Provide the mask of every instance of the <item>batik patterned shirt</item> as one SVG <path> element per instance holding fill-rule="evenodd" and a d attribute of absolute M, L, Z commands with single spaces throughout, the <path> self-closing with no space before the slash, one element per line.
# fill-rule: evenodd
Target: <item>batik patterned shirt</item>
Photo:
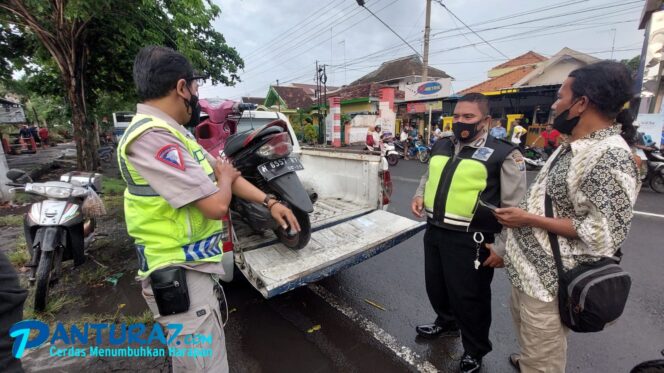
<path fill-rule="evenodd" d="M 535 215 L 545 216 L 545 193 L 551 195 L 555 218 L 570 218 L 579 238 L 569 239 L 558 235 L 558 240 L 564 267 L 568 270 L 581 263 L 595 261 L 604 257 L 613 256 L 620 247 L 627 236 L 633 215 L 633 206 L 637 197 L 638 172 L 629 148 L 620 135 L 620 127 L 616 125 L 609 128 L 597 131 L 571 143 L 563 143 L 551 157 L 527 192 L 519 207 Z M 533 227 L 522 227 L 507 230 L 506 254 L 504 258 L 510 280 L 515 287 L 530 296 L 545 302 L 553 301 L 557 295 L 558 277 L 551 247 L 546 230 Z M 556 157 L 560 158 L 556 162 L 552 162 Z"/>

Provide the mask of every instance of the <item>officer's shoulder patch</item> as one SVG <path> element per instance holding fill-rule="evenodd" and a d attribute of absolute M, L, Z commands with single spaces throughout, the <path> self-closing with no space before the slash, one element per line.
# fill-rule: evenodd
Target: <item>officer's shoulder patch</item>
<path fill-rule="evenodd" d="M 155 156 L 156 159 L 170 166 L 178 169 L 184 171 L 185 167 L 184 162 L 180 148 L 177 144 L 167 144 L 158 150 Z"/>
<path fill-rule="evenodd" d="M 515 151 L 509 156 L 511 156 L 517 166 L 517 168 L 521 171 L 525 171 L 526 169 L 525 161 L 523 156 L 521 152 L 519 151 Z"/>

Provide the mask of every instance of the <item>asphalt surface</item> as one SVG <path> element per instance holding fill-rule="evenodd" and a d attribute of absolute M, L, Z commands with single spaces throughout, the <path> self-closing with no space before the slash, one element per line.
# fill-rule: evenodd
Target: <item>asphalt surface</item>
<path fill-rule="evenodd" d="M 267 301 L 242 278 L 225 287 L 232 312 L 226 328 L 226 338 L 231 369 L 238 372 L 305 371 L 309 372 L 358 371 L 398 372 L 424 370 L 456 371 L 463 350 L 459 339 L 423 340 L 417 337 L 414 328 L 418 324 L 434 321 L 435 316 L 427 298 L 424 284 L 422 232 L 413 238 L 373 258 L 309 287 L 300 288 Z M 605 331 L 591 334 L 569 334 L 567 372 L 627 372 L 638 363 L 647 360 L 661 358 L 660 352 L 664 347 L 664 300 L 661 251 L 662 245 L 664 216 L 637 215 L 634 220 L 630 234 L 623 248 L 625 255 L 622 266 L 632 274 L 633 284 L 628 304 L 622 317 Z M 496 270 L 493 282 L 493 320 L 491 333 L 494 349 L 484 360 L 483 372 L 513 372 L 506 356 L 518 350 L 508 305 L 510 286 L 504 270 Z M 415 161 L 401 162 L 391 170 L 395 185 L 389 211 L 410 218 L 409 203 L 425 166 Z M 635 210 L 653 214 L 664 214 L 664 197 L 644 187 L 640 194 Z M 531 182 L 536 173 L 528 171 L 528 178 Z"/>

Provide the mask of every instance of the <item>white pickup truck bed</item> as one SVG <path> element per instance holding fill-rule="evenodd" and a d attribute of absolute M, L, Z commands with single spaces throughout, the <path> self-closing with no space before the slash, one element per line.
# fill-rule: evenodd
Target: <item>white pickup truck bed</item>
<path fill-rule="evenodd" d="M 382 209 L 381 161 L 379 156 L 368 154 L 304 148 L 299 156 L 305 170 L 297 173 L 306 188 L 313 190 L 320 196 L 310 217 L 312 228 L 311 240 L 307 246 L 297 251 L 288 248 L 279 242 L 273 233 L 256 234 L 237 217 L 232 217 L 236 240 L 234 247 L 234 254 L 236 265 L 250 282 L 267 298 L 286 292 L 292 289 L 321 279 L 367 259 L 386 250 L 411 237 L 424 228 L 424 224 L 386 211 Z"/>

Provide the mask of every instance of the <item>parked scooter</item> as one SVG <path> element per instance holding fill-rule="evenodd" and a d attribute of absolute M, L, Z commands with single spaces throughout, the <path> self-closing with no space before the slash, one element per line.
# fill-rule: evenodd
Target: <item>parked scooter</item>
<path fill-rule="evenodd" d="M 115 147 L 109 146 L 103 146 L 98 149 L 98 153 L 99 157 L 103 162 L 110 163 L 113 158 L 114 148 Z"/>
<path fill-rule="evenodd" d="M 94 239 L 95 218 L 84 216 L 82 209 L 83 203 L 92 191 L 101 192 L 101 174 L 73 172 L 64 175 L 60 178 L 67 181 L 50 181 L 36 184 L 23 170 L 8 170 L 7 177 L 13 182 L 8 184 L 16 190 L 22 190 L 26 193 L 46 197 L 43 201 L 32 204 L 24 220 L 24 231 L 28 248 L 31 258 L 26 267 L 30 268 L 30 286 L 36 286 L 34 304 L 34 310 L 39 311 L 45 310 L 50 285 L 60 279 L 62 272 L 62 261 L 73 260 L 76 267 L 85 262 L 84 251 Z"/>
<path fill-rule="evenodd" d="M 540 148 L 533 148 L 525 145 L 524 155 L 524 159 L 526 166 L 526 170 L 538 170 L 542 168 L 545 164 L 548 156 L 544 150 Z"/>
<path fill-rule="evenodd" d="M 654 148 L 651 150 L 642 150 L 645 154 L 647 166 L 647 173 L 642 181 L 642 183 L 650 186 L 652 190 L 658 193 L 664 193 L 664 158 L 660 152 Z"/>
<path fill-rule="evenodd" d="M 301 229 L 299 233 L 289 227 L 285 230 L 276 224 L 267 207 L 235 197 L 231 200 L 231 209 L 239 213 L 252 229 L 261 232 L 269 229 L 273 230 L 281 242 L 291 249 L 300 249 L 308 244 L 311 234 L 311 229 L 309 213 L 313 212 L 312 199 L 300 181 L 295 171 L 304 169 L 298 158 L 289 157 L 292 150 L 292 144 L 287 125 L 283 120 L 278 119 L 254 130 L 233 135 L 227 139 L 221 156 L 230 158 L 233 164 L 241 173 L 243 177 L 266 193 L 273 194 L 292 210 L 299 223 Z"/>
<path fill-rule="evenodd" d="M 418 139 L 414 141 L 413 145 L 409 147 L 408 156 L 412 158 L 417 156 L 418 160 L 422 163 L 427 163 L 430 157 L 430 153 L 428 148 Z M 404 145 L 399 141 L 395 141 L 394 144 L 399 155 L 403 157 L 404 149 Z"/>

